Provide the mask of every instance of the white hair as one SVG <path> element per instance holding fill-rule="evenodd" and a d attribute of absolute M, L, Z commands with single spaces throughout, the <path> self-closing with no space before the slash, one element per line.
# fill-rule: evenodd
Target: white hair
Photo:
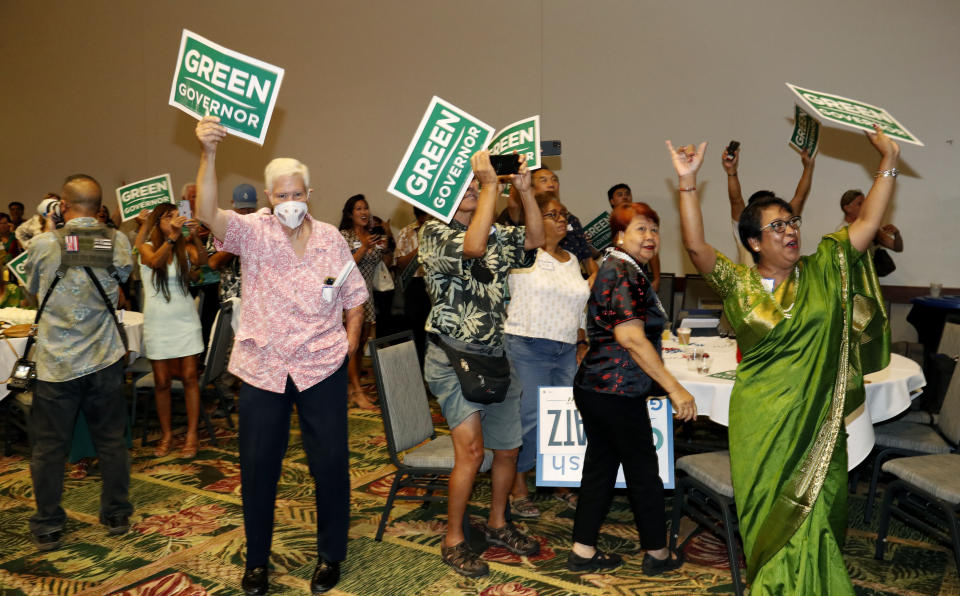
<path fill-rule="evenodd" d="M 182 198 L 186 197 L 188 188 L 192 187 L 196 187 L 196 186 L 195 182 L 188 182 L 183 185 L 181 189 L 180 197 Z"/>
<path fill-rule="evenodd" d="M 267 164 L 265 171 L 265 180 L 266 190 L 272 191 L 275 180 L 280 177 L 298 175 L 302 178 L 305 189 L 309 189 L 310 185 L 309 169 L 306 165 L 295 159 L 291 158 L 276 158 Z"/>

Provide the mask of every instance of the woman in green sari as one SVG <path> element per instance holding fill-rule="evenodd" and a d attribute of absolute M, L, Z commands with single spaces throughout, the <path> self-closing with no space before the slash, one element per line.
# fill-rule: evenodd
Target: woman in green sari
<path fill-rule="evenodd" d="M 845 418 L 864 405 L 863 375 L 886 366 L 889 358 L 889 327 L 872 261 L 863 257 L 880 224 L 894 189 L 899 147 L 879 130 L 867 136 L 881 156 L 877 175 L 858 219 L 846 228 L 824 237 L 812 255 L 800 256 L 800 220 L 785 201 L 774 197 L 749 204 L 741 216 L 739 232 L 741 241 L 754 257 L 755 266 L 736 265 L 705 241 L 695 176 L 702 163 L 706 144 L 676 149 L 666 141 L 679 180 L 680 210 L 684 244 L 694 264 L 722 298 L 726 317 L 734 328 L 742 356 L 730 402 L 729 440 L 732 477 L 752 594 L 853 594 L 841 553 L 847 519 L 846 500 L 847 462 Z"/>

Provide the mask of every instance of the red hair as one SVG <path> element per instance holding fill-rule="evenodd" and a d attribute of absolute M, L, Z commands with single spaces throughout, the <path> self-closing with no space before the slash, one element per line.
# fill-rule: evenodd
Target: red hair
<path fill-rule="evenodd" d="M 659 215 L 649 205 L 643 202 L 634 202 L 632 203 L 623 203 L 614 208 L 610 218 L 610 226 L 613 234 L 625 231 L 632 219 L 637 216 L 645 217 L 651 220 L 659 226 Z"/>

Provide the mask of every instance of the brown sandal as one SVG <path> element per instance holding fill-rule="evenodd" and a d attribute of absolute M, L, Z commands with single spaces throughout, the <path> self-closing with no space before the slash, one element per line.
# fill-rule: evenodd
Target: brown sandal
<path fill-rule="evenodd" d="M 156 448 L 154 452 L 155 457 L 164 457 L 168 455 L 171 449 L 172 437 L 169 438 L 161 439 Z"/>
<path fill-rule="evenodd" d="M 190 459 L 196 457 L 198 450 L 198 438 L 194 437 L 192 441 L 189 439 L 186 440 L 184 445 L 179 454 L 180 457 Z"/>
<path fill-rule="evenodd" d="M 489 573 L 489 566 L 475 553 L 471 551 L 466 541 L 464 541 L 452 547 L 448 547 L 441 544 L 441 557 L 443 562 L 451 567 L 458 573 L 467 577 L 475 578 L 484 576 Z"/>
<path fill-rule="evenodd" d="M 348 403 L 348 407 L 355 407 L 366 410 L 376 410 L 376 405 L 372 402 L 371 402 L 366 394 L 364 390 L 352 390 L 349 392 Z"/>

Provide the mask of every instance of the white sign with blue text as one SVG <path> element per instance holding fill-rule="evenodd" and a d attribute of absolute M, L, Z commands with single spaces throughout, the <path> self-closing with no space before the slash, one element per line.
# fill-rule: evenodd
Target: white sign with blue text
<path fill-rule="evenodd" d="M 539 387 L 538 428 L 537 486 L 555 486 L 580 487 L 581 476 L 587 440 L 582 420 L 574 402 L 572 387 Z M 648 438 L 638 436 L 637 440 L 652 440 L 656 447 L 659 461 L 660 475 L 665 488 L 674 489 L 674 468 L 672 410 L 668 399 L 648 399 L 647 405 L 652 427 L 652 436 Z M 622 466 L 618 471 L 616 488 L 626 488 Z"/>

